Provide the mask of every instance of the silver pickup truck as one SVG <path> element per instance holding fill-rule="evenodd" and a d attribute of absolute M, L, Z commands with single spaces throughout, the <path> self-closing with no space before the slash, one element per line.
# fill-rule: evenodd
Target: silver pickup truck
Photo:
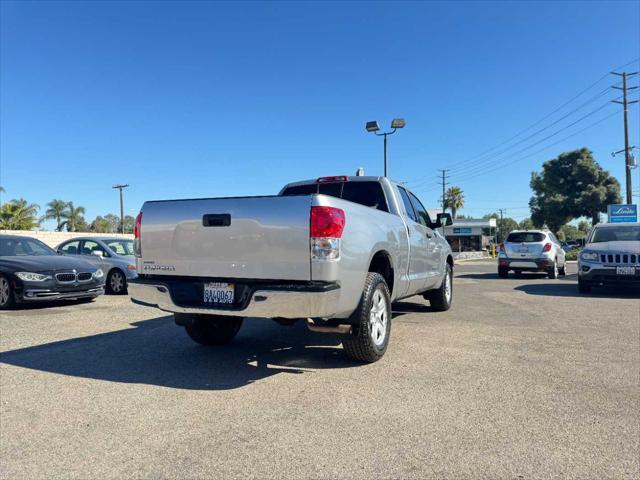
<path fill-rule="evenodd" d="M 374 362 L 384 355 L 390 338 L 391 302 L 418 294 L 423 295 L 437 312 L 449 309 L 452 301 L 453 258 L 450 247 L 437 228 L 452 223 L 449 214 L 439 214 L 434 222 L 417 197 L 404 187 L 382 177 L 336 176 L 288 184 L 275 196 L 197 199 L 145 202 L 137 218 L 134 235 L 139 277 L 130 282 L 129 291 L 133 301 L 174 313 L 177 324 L 184 327 L 194 341 L 205 345 L 226 344 L 237 334 L 245 317 L 270 318 L 285 326 L 303 318 L 312 331 L 340 334 L 347 355 L 364 362 Z"/>

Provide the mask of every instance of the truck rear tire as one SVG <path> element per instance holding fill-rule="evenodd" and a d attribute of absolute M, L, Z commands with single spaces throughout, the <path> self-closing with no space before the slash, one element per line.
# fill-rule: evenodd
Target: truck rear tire
<path fill-rule="evenodd" d="M 451 267 L 447 262 L 445 269 L 445 275 L 441 285 L 438 289 L 430 291 L 424 294 L 424 298 L 429 301 L 432 308 L 437 311 L 447 311 L 451 307 L 453 292 L 452 271 Z"/>
<path fill-rule="evenodd" d="M 387 349 L 389 341 L 392 309 L 391 308 L 390 293 L 385 280 L 379 273 L 369 272 L 367 275 L 363 292 L 359 305 L 350 318 L 350 322 L 353 326 L 353 333 L 343 338 L 342 343 L 346 354 L 350 357 L 361 362 L 372 363 L 382 358 Z"/>
<path fill-rule="evenodd" d="M 508 268 L 504 267 L 498 267 L 498 274 L 499 278 L 507 278 L 508 276 L 508 272 L 509 272 Z"/>
<path fill-rule="evenodd" d="M 222 345 L 226 344 L 232 341 L 241 328 L 243 321 L 243 317 L 227 316 L 199 315 L 180 314 L 176 314 L 176 323 L 183 325 L 187 333 L 195 342 L 205 346 Z"/>

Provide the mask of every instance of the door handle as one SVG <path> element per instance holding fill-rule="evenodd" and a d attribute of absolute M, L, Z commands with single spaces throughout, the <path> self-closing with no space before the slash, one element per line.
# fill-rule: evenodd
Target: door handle
<path fill-rule="evenodd" d="M 426 232 L 426 235 L 428 239 L 431 239 L 433 236 L 434 235 L 430 232 Z"/>

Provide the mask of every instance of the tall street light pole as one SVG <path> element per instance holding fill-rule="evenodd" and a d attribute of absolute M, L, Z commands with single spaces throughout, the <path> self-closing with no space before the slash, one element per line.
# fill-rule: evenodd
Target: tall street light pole
<path fill-rule="evenodd" d="M 384 176 L 387 177 L 387 136 L 395 133 L 397 129 L 404 128 L 405 124 L 405 120 L 401 118 L 397 118 L 392 120 L 391 127 L 392 130 L 388 132 L 378 133 L 380 129 L 379 125 L 377 121 L 371 121 L 366 123 L 366 131 L 375 133 L 378 136 L 384 136 Z"/>
<path fill-rule="evenodd" d="M 117 189 L 119 189 L 120 203 L 120 227 L 121 233 L 125 234 L 124 229 L 124 218 L 123 197 L 123 189 L 129 187 L 129 185 L 127 184 L 117 184 L 112 187 L 112 188 Z"/>

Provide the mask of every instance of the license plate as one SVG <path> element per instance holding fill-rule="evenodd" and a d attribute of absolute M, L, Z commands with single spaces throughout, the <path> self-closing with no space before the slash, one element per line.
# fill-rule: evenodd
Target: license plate
<path fill-rule="evenodd" d="M 635 275 L 635 267 L 632 266 L 628 267 L 622 267 L 618 266 L 616 269 L 616 274 L 619 275 Z"/>
<path fill-rule="evenodd" d="M 520 248 L 519 248 L 518 252 L 521 253 L 528 253 L 528 248 L 526 247 L 522 247 Z"/>
<path fill-rule="evenodd" d="M 210 282 L 204 284 L 204 303 L 212 305 L 231 305 L 234 301 L 234 285 L 232 284 L 220 282 Z"/>

